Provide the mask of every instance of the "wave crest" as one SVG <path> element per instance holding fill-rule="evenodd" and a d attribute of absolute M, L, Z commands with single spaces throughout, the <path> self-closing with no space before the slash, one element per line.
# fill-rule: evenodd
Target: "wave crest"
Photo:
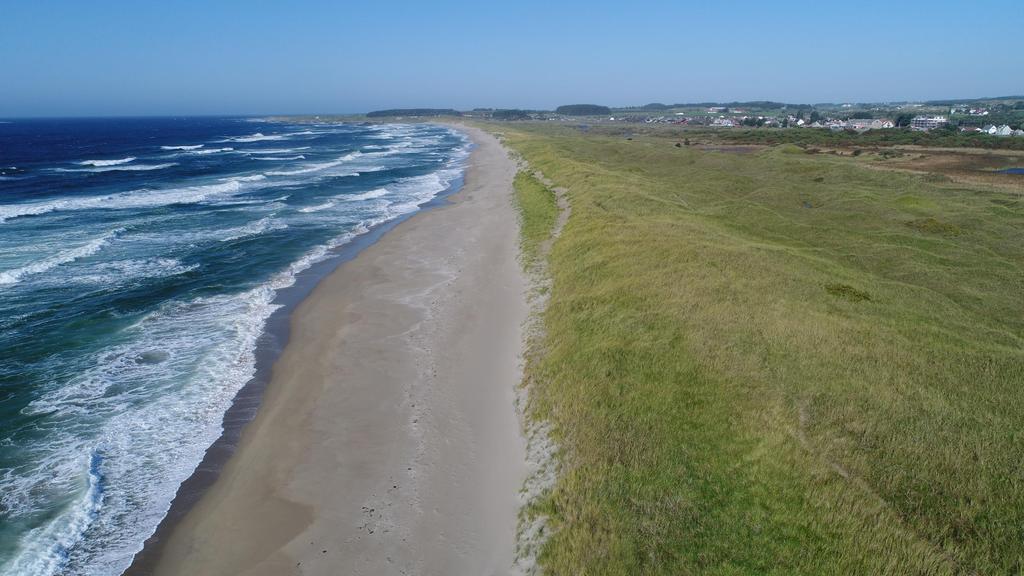
<path fill-rule="evenodd" d="M 135 160 L 137 157 L 127 157 L 122 159 L 102 160 L 86 160 L 77 162 L 78 165 L 99 167 L 110 166 L 115 166 L 129 163 Z"/>
<path fill-rule="evenodd" d="M 0 272 L 0 285 L 11 285 L 19 283 L 24 277 L 46 272 L 61 265 L 73 262 L 79 259 L 93 255 L 103 248 L 108 242 L 125 229 L 119 228 L 109 232 L 103 236 L 92 240 L 81 246 L 63 251 L 33 263 L 11 270 Z"/>
<path fill-rule="evenodd" d="M 159 164 L 143 165 L 145 164 L 131 165 L 116 164 L 110 165 L 100 165 L 88 168 L 71 169 L 55 168 L 51 170 L 58 172 L 81 172 L 98 173 L 114 171 L 143 171 L 158 170 L 168 168 L 177 165 L 176 163 L 165 163 Z"/>
<path fill-rule="evenodd" d="M 195 145 L 182 145 L 162 146 L 159 147 L 163 150 L 173 150 L 184 151 L 195 150 L 203 147 L 205 144 L 199 144 Z"/>

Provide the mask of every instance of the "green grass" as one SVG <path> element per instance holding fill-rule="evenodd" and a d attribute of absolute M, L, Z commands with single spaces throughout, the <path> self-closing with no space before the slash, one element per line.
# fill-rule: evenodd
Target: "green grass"
<path fill-rule="evenodd" d="M 548 259 L 553 286 L 543 319 L 545 355 L 528 366 L 534 416 L 549 419 L 562 449 L 562 475 L 542 506 L 555 529 L 539 558 L 549 574 L 1019 574 L 1024 550 L 1024 204 L 1020 194 L 964 187 L 923 177 L 865 169 L 851 158 L 784 153 L 735 154 L 674 147 L 675 139 L 638 135 L 632 141 L 543 125 L 500 126 L 510 146 L 567 192 L 574 211 Z M 524 174 L 516 182 L 524 217 L 524 252 L 531 253 L 549 227 L 551 200 Z"/>
<path fill-rule="evenodd" d="M 1024 150 L 1024 137 L 1005 137 L 976 133 L 964 133 L 946 130 L 936 130 L 925 132 L 902 129 L 889 129 L 871 130 L 860 133 L 813 128 L 732 128 L 684 127 L 660 124 L 595 124 L 588 128 L 592 134 L 621 135 L 649 135 L 705 143 L 775 145 L 787 143 L 807 147 L 885 147 L 910 145 L 933 147 L 997 149 L 1008 150 Z"/>
<path fill-rule="evenodd" d="M 528 269 L 534 266 L 539 256 L 542 244 L 549 239 L 557 218 L 558 210 L 554 193 L 532 175 L 526 172 L 520 172 L 515 176 L 514 185 L 516 197 L 516 204 L 520 214 L 521 248 L 524 264 Z"/>

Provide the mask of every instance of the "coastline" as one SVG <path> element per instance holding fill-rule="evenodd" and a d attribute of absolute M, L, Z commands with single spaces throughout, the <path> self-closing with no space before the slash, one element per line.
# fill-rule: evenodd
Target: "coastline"
<path fill-rule="evenodd" d="M 225 574 L 298 574 L 438 572 L 503 574 L 512 568 L 519 489 L 525 474 L 525 448 L 514 406 L 526 307 L 524 278 L 517 261 L 518 229 L 510 191 L 516 167 L 493 136 L 460 126 L 476 143 L 461 188 L 436 206 L 384 227 L 325 277 L 315 277 L 314 286 L 283 320 L 287 343 L 273 365 L 264 391 L 258 378 L 234 406 L 246 420 L 259 403 L 259 412 L 243 430 L 233 455 L 226 426 L 227 453 L 210 452 L 224 464 L 222 471 L 204 471 L 207 459 L 190 482 L 206 479 L 197 501 L 180 503 L 185 484 L 163 524 L 126 574 L 220 573 Z"/>
<path fill-rule="evenodd" d="M 256 358 L 254 375 L 237 393 L 229 408 L 223 415 L 221 435 L 207 449 L 202 460 L 190 476 L 180 485 L 163 518 L 154 532 L 143 542 L 143 549 L 135 554 L 129 567 L 122 573 L 126 576 L 145 575 L 151 574 L 167 540 L 175 528 L 219 477 L 224 467 L 238 448 L 243 431 L 256 415 L 262 403 L 266 387 L 270 380 L 273 366 L 280 357 L 290 338 L 292 313 L 313 291 L 319 283 L 403 222 L 419 214 L 449 203 L 448 198 L 462 190 L 464 174 L 454 179 L 448 189 L 421 205 L 418 210 L 370 227 L 368 231 L 333 249 L 331 256 L 296 274 L 292 285 L 278 290 L 273 304 L 279 306 L 269 317 L 257 342 L 255 353 Z"/>

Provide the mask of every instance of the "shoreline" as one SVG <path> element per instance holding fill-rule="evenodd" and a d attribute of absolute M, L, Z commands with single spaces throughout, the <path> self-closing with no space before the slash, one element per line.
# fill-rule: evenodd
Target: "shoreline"
<path fill-rule="evenodd" d="M 500 574 L 512 570 L 519 488 L 525 475 L 525 447 L 514 405 L 526 309 L 525 282 L 517 261 L 518 229 L 510 192 L 515 166 L 495 138 L 471 128 L 457 127 L 475 142 L 462 182 L 408 216 L 386 224 L 355 240 L 286 297 L 292 299 L 268 321 L 256 377 L 242 390 L 225 418 L 225 432 L 180 490 L 163 522 L 125 574 L 204 573 L 388 573 L 441 569 Z M 477 492 L 478 503 L 466 509 L 467 493 Z M 496 314 L 495 323 L 480 320 Z M 380 291 L 398 291 L 384 298 Z"/>
<path fill-rule="evenodd" d="M 246 426 L 254 419 L 263 401 L 266 388 L 270 381 L 273 367 L 285 349 L 290 339 L 292 314 L 320 283 L 400 224 L 417 215 L 448 204 L 450 198 L 462 189 L 465 176 L 463 172 L 448 188 L 420 206 L 417 210 L 371 227 L 367 232 L 334 249 L 332 255 L 297 274 L 292 285 L 279 290 L 272 304 L 281 306 L 271 314 L 257 342 L 255 354 L 256 359 L 254 376 L 238 391 L 222 420 L 223 432 L 207 449 L 202 460 L 193 472 L 179 487 L 164 516 L 153 533 L 144 541 L 142 550 L 136 553 L 122 576 L 142 576 L 149 575 L 174 529 L 218 479 L 224 467 L 237 450 Z"/>

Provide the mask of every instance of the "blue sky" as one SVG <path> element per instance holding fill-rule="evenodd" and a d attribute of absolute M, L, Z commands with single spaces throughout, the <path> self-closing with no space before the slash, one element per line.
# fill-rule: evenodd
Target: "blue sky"
<path fill-rule="evenodd" d="M 404 106 L 550 108 L 564 103 L 587 102 L 615 105 L 690 101 L 767 99 L 794 102 L 905 100 L 1024 94 L 1024 0 L 935 1 L 738 1 L 670 2 L 532 1 L 507 2 L 425 1 L 328 2 L 194 1 L 167 2 L 0 0 L 0 116 L 194 114 L 340 113 Z"/>

